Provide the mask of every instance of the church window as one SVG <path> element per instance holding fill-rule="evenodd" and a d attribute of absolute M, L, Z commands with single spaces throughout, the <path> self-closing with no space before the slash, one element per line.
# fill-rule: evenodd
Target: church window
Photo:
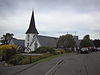
<path fill-rule="evenodd" d="M 34 48 L 36 51 L 37 47 L 37 42 L 35 42 L 34 46 L 36 47 Z"/>
<path fill-rule="evenodd" d="M 29 43 L 27 43 L 27 48 L 29 45 Z"/>
<path fill-rule="evenodd" d="M 29 40 L 29 33 L 28 35 L 28 42 Z"/>

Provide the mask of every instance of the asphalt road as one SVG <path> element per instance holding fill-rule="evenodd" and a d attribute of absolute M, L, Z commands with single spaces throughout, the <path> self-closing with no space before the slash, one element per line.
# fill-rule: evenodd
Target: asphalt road
<path fill-rule="evenodd" d="M 25 65 L 21 66 L 7 67 L 0 67 L 0 75 L 47 75 L 46 73 L 49 72 L 52 68 L 53 73 L 51 75 L 100 75 L 100 52 L 92 52 L 94 53 L 84 54 L 75 54 L 77 53 L 66 54 L 62 56 L 51 60 L 47 62 L 44 62 L 36 64 Z M 60 60 L 62 60 L 63 58 L 63 62 L 62 63 L 58 65 L 56 69 L 52 67 L 56 66 L 54 65 Z M 47 74 L 49 75 L 51 74 Z"/>
<path fill-rule="evenodd" d="M 65 56 L 64 61 L 59 67 L 54 74 L 55 75 L 100 75 L 100 52 L 92 52 L 94 53 L 86 54 L 79 54 L 74 56 L 66 57 Z"/>

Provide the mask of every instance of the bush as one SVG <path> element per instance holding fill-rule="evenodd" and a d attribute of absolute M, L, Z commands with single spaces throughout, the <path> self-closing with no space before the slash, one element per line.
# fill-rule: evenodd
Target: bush
<path fill-rule="evenodd" d="M 8 63 L 11 64 L 15 65 L 19 65 L 30 64 L 30 56 L 24 56 L 19 54 L 14 56 L 13 55 L 12 59 L 10 59 Z M 51 56 L 53 55 L 49 53 L 45 53 L 42 55 L 31 56 L 31 63 L 35 62 L 44 58 L 46 58 L 50 56 Z"/>
<path fill-rule="evenodd" d="M 30 56 L 22 56 L 24 57 L 21 61 L 21 63 L 22 65 L 27 64 L 31 63 L 30 62 Z"/>
<path fill-rule="evenodd" d="M 38 53 L 45 53 L 50 52 L 52 54 L 55 52 L 53 48 L 49 47 L 40 47 L 36 49 L 35 52 Z"/>
<path fill-rule="evenodd" d="M 8 62 L 9 64 L 18 65 L 22 64 L 22 61 L 24 58 L 25 57 L 20 54 L 17 54 L 11 58 Z"/>
<path fill-rule="evenodd" d="M 64 51 L 67 53 L 75 52 L 72 50 L 68 50 L 70 49 Z"/>
<path fill-rule="evenodd" d="M 65 52 L 65 50 L 63 49 L 56 49 L 55 52 L 57 54 L 64 54 Z"/>
<path fill-rule="evenodd" d="M 2 59 L 6 61 L 6 62 L 10 60 L 10 58 L 16 54 L 16 46 L 14 45 L 1 45 L 0 48 L 0 56 L 2 56 Z"/>

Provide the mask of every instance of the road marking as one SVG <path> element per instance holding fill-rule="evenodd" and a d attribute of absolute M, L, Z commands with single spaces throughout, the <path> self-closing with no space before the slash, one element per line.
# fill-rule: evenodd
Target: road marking
<path fill-rule="evenodd" d="M 86 75 L 88 75 L 88 73 L 87 66 L 85 64 L 84 66 L 86 73 Z"/>
<path fill-rule="evenodd" d="M 53 74 L 57 69 L 57 67 L 63 62 L 63 58 L 62 60 L 58 61 L 55 66 L 53 66 L 50 70 L 45 73 L 45 75 L 53 75 Z"/>

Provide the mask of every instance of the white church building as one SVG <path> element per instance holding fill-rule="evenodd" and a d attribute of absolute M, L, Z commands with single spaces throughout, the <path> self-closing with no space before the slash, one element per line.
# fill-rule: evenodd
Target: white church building
<path fill-rule="evenodd" d="M 52 47 L 56 47 L 56 45 L 58 38 L 45 36 L 39 35 L 39 34 L 36 28 L 35 24 L 34 11 L 32 11 L 31 21 L 30 22 L 28 30 L 26 32 L 25 44 L 26 50 L 25 48 L 25 52 L 33 51 L 37 49 L 38 47 L 45 46 Z"/>

